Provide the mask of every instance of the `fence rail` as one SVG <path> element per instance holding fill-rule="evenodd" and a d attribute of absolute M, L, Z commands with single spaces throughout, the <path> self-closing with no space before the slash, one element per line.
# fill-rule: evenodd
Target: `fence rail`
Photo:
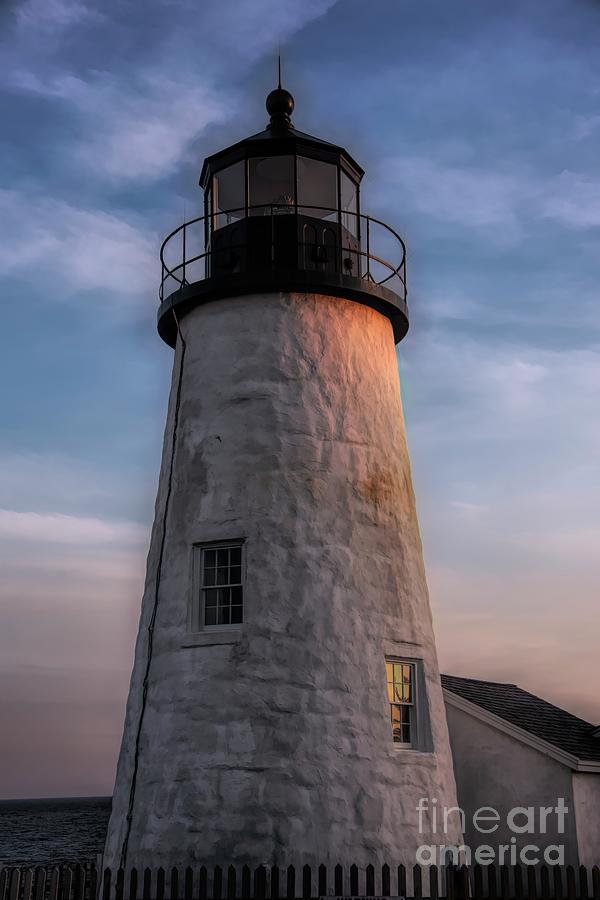
<path fill-rule="evenodd" d="M 226 866 L 162 869 L 100 871 L 93 865 L 63 865 L 54 867 L 0 867 L 0 900 L 314 900 L 330 896 L 340 898 L 395 897 L 410 900 L 600 900 L 600 869 L 568 866 L 501 866 L 421 867 L 359 866 L 277 867 Z"/>

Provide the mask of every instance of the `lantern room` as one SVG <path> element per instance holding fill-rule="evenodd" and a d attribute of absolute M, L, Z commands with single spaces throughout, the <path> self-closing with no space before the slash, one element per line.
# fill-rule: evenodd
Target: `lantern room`
<path fill-rule="evenodd" d="M 203 167 L 200 183 L 205 192 L 206 239 L 210 249 L 211 274 L 255 270 L 269 263 L 280 270 L 292 268 L 307 271 L 361 273 L 360 242 L 359 186 L 363 171 L 345 150 L 298 131 L 291 126 L 291 119 L 294 103 L 292 96 L 281 87 L 269 93 L 266 104 L 271 119 L 267 129 L 207 159 Z"/>
<path fill-rule="evenodd" d="M 386 224 L 361 213 L 360 185 L 364 171 L 345 149 L 295 129 L 290 118 L 295 107 L 292 95 L 280 86 L 269 94 L 265 103 L 270 118 L 266 129 L 206 158 L 199 181 L 204 191 L 204 215 L 182 225 L 166 238 L 161 253 L 163 272 L 158 330 L 168 343 L 174 342 L 172 307 L 182 313 L 196 302 L 268 290 L 310 291 L 365 302 L 390 317 L 397 342 L 407 331 L 405 251 L 402 239 Z M 173 244 L 179 248 L 172 263 Z"/>

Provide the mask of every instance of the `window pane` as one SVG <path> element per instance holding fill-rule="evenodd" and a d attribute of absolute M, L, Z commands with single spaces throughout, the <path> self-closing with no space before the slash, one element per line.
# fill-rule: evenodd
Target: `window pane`
<path fill-rule="evenodd" d="M 342 169 L 341 174 L 341 183 L 340 187 L 341 191 L 342 226 L 354 236 L 358 235 L 357 206 L 357 186 Z"/>
<path fill-rule="evenodd" d="M 205 593 L 205 606 L 208 607 L 216 606 L 218 597 L 218 590 L 206 590 Z"/>
<path fill-rule="evenodd" d="M 227 567 L 223 567 L 216 570 L 217 574 L 216 584 L 227 584 L 229 581 L 229 570 Z"/>
<path fill-rule="evenodd" d="M 332 220 L 337 220 L 338 201 L 337 196 L 337 167 L 330 163 L 304 157 L 298 157 L 298 200 L 299 212 L 305 215 Z"/>
<path fill-rule="evenodd" d="M 245 217 L 245 161 L 240 161 L 214 175 L 213 180 L 213 227 L 217 229 Z"/>
<path fill-rule="evenodd" d="M 278 212 L 293 212 L 295 194 L 294 185 L 294 157 L 284 156 L 254 158 L 249 160 L 249 206 L 259 208 L 249 209 L 249 215 L 271 215 Z"/>
<path fill-rule="evenodd" d="M 203 548 L 202 555 L 203 566 L 202 575 L 202 600 L 204 612 L 203 626 L 215 626 L 243 623 L 242 550 L 241 546 Z"/>

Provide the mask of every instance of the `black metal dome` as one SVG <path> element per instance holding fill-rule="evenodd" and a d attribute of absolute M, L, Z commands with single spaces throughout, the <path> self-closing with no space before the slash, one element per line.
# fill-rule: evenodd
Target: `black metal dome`
<path fill-rule="evenodd" d="M 339 162 L 355 180 L 360 181 L 364 174 L 364 170 L 344 148 L 298 130 L 294 126 L 290 118 L 295 107 L 293 95 L 279 86 L 268 94 L 266 101 L 266 107 L 270 117 L 270 121 L 265 129 L 205 158 L 199 181 L 200 186 L 206 189 L 210 178 L 214 173 L 244 158 L 295 152 L 308 154 L 313 158 L 320 159 L 327 162 Z"/>

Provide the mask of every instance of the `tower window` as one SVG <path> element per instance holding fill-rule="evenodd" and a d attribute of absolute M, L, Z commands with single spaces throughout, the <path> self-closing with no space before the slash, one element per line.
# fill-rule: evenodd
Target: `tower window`
<path fill-rule="evenodd" d="M 243 547 L 241 542 L 224 543 L 220 545 L 207 545 L 197 548 L 200 553 L 200 623 L 202 627 L 238 625 L 243 622 Z"/>
<path fill-rule="evenodd" d="M 410 662 L 386 659 L 386 665 L 388 700 L 389 700 L 393 740 L 395 744 L 408 748 L 416 746 L 416 689 L 415 664 Z"/>

